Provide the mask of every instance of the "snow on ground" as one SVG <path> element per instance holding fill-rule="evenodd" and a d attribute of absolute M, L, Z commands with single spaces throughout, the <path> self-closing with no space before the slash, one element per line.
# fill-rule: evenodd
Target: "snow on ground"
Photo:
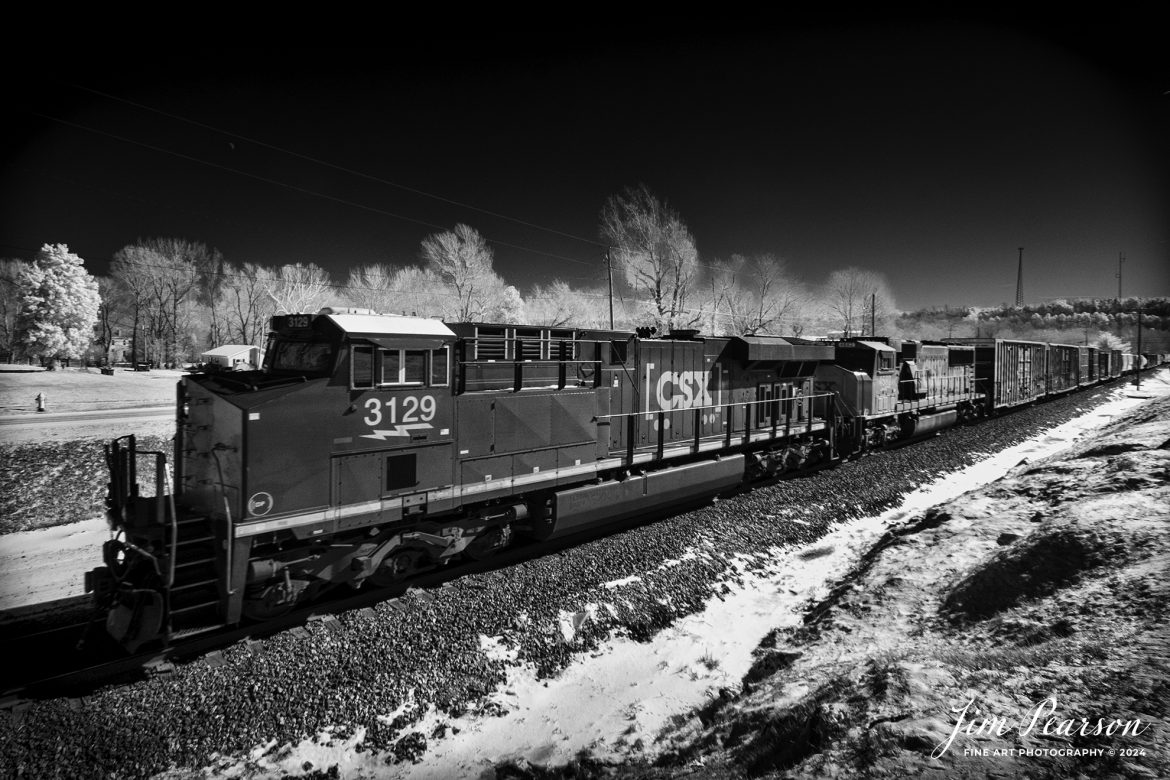
<path fill-rule="evenodd" d="M 176 383 L 186 373 L 178 370 L 162 369 L 140 372 L 118 369 L 111 375 L 103 375 L 98 369 L 70 368 L 53 371 L 23 371 L 29 367 L 0 366 L 0 415 L 36 415 L 38 394 L 44 394 L 47 412 L 66 412 L 147 406 L 169 406 L 174 403 Z"/>
<path fill-rule="evenodd" d="M 428 739 L 428 749 L 419 764 L 389 767 L 367 752 L 357 752 L 361 733 L 341 742 L 319 737 L 265 756 L 256 750 L 249 768 L 266 772 L 300 772 L 307 761 L 318 767 L 337 765 L 345 777 L 399 777 L 409 779 L 475 777 L 500 763 L 563 765 L 584 752 L 602 760 L 655 755 L 655 737 L 675 719 L 693 711 L 726 689 L 735 690 L 753 662 L 752 652 L 772 629 L 799 624 L 807 605 L 823 598 L 885 531 L 912 515 L 1002 477 L 1021 464 L 1048 457 L 1153 396 L 1170 395 L 1167 371 L 1145 379 L 1140 395 L 1128 386 L 1115 389 L 1109 401 L 1039 436 L 922 487 L 897 508 L 878 516 L 847 522 L 813 544 L 798 549 L 765 551 L 758 556 L 767 566 L 750 570 L 742 565 L 703 612 L 684 618 L 646 643 L 616 636 L 587 657 L 578 658 L 554 680 L 538 680 L 532 668 L 513 667 L 507 682 L 495 693 L 490 713 L 452 718 L 431 710 L 414 729 Z M 508 653 L 499 637 L 482 637 L 484 652 Z M 623 586 L 634 582 L 630 578 L 605 584 L 617 601 Z M 567 613 L 561 630 L 571 632 L 575 621 L 589 618 Z M 244 775 L 244 767 L 218 767 L 219 776 Z M 687 555 L 709 554 L 697 548 Z"/>
<path fill-rule="evenodd" d="M 101 546 L 110 536 L 105 518 L 99 517 L 84 522 L 30 531 L 0 535 L 0 611 L 67 598 L 84 594 L 84 575 L 86 571 L 102 564 Z"/>

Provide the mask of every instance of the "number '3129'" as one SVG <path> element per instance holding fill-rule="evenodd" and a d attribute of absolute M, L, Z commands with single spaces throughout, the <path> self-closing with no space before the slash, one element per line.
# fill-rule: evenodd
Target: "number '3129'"
<path fill-rule="evenodd" d="M 420 398 L 415 396 L 391 397 L 384 402 L 378 398 L 366 399 L 365 406 L 369 413 L 363 420 L 368 426 L 375 427 L 384 424 L 427 422 L 433 419 L 436 413 L 436 399 L 429 394 Z"/>

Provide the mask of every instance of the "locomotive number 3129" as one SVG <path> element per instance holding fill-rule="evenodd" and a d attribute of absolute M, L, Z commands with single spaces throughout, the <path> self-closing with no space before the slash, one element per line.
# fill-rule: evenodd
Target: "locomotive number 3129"
<path fill-rule="evenodd" d="M 436 413 L 436 399 L 429 394 L 420 398 L 415 396 L 391 397 L 384 402 L 378 398 L 368 398 L 364 405 L 370 413 L 363 420 L 368 426 L 375 427 L 384 424 L 391 424 L 421 422 L 428 422 L 434 418 Z"/>

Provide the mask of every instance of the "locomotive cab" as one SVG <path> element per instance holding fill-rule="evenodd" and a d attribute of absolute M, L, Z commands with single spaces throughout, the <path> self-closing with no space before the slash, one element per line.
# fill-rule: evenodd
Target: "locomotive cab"
<path fill-rule="evenodd" d="M 130 650 L 149 642 L 238 623 L 246 613 L 261 618 L 286 610 L 326 581 L 359 583 L 379 568 L 392 536 L 384 529 L 399 520 L 443 508 L 428 500 L 433 488 L 450 488 L 452 432 L 451 355 L 454 334 L 438 320 L 327 311 L 275 317 L 261 370 L 184 376 L 178 386 L 173 491 L 167 485 L 163 453 L 138 453 L 132 441 L 108 448 L 112 479 L 108 515 L 115 537 L 107 546 L 106 565 L 90 573 L 86 581 L 107 613 L 108 632 Z M 139 457 L 157 457 L 155 499 L 140 499 L 136 476 Z"/>

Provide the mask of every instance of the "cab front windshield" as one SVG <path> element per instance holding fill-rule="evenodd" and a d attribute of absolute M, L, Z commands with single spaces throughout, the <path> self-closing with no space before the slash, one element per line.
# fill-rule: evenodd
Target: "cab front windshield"
<path fill-rule="evenodd" d="M 332 369 L 333 345 L 326 341 L 315 341 L 274 338 L 269 342 L 264 361 L 265 369 L 272 372 L 291 372 L 307 374 L 320 374 L 327 373 Z"/>

